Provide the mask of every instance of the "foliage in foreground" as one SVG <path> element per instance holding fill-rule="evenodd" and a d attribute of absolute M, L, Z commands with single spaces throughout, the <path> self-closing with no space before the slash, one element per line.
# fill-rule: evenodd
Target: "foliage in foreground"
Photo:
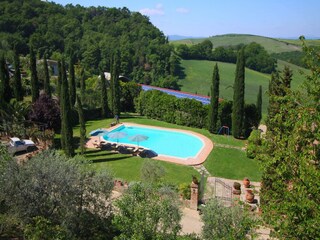
<path fill-rule="evenodd" d="M 298 91 L 294 92 L 290 90 L 290 85 L 291 73 L 286 69 L 280 78 L 275 74 L 272 80 L 277 82 L 270 90 L 270 100 L 268 122 L 268 129 L 266 138 L 263 144 L 265 151 L 258 155 L 263 165 L 263 170 L 261 194 L 261 198 L 263 214 L 265 220 L 274 227 L 276 237 L 283 239 L 320 239 L 319 227 L 320 217 L 320 198 L 319 193 L 320 185 L 319 181 L 320 177 L 319 165 L 320 153 L 319 143 L 320 135 L 320 80 L 319 53 L 312 49 L 304 46 L 308 60 L 307 64 L 311 70 L 311 74 L 306 77 L 306 81 L 303 87 Z"/>
<path fill-rule="evenodd" d="M 119 200 L 116 201 L 115 205 L 118 209 L 118 211 L 114 218 L 113 222 L 122 233 L 115 239 L 125 240 L 130 239 L 150 240 L 155 239 L 159 240 L 162 239 L 176 239 L 177 235 L 181 228 L 180 224 L 181 216 L 177 199 L 178 199 L 176 193 L 167 187 L 155 188 L 143 183 L 133 183 Z"/>
<path fill-rule="evenodd" d="M 144 163 L 141 168 L 141 180 L 149 183 L 153 183 L 160 182 L 164 176 L 166 172 L 165 168 L 156 161 L 149 159 L 147 159 Z"/>
<path fill-rule="evenodd" d="M 204 223 L 202 230 L 202 238 L 205 240 L 236 240 L 247 239 L 246 235 L 250 233 L 250 230 L 254 228 L 257 222 L 247 211 L 239 206 L 229 207 L 225 207 L 214 198 L 207 203 L 203 209 L 203 214 L 201 218 Z"/>
<path fill-rule="evenodd" d="M 15 159 L 8 157 L 4 158 L 5 154 L 1 155 L 0 190 L 0 200 L 1 204 L 0 213 L 0 236 L 3 237 L 15 233 L 15 237 L 21 230 L 25 229 L 27 235 L 32 239 L 30 233 L 34 233 L 33 237 L 40 233 L 35 230 L 48 229 L 58 229 L 66 237 L 63 239 L 95 239 L 99 236 L 110 236 L 112 232 L 111 227 L 111 215 L 110 197 L 113 186 L 112 176 L 106 172 L 96 172 L 87 168 L 82 159 L 68 159 L 54 151 L 44 151 L 31 159 L 24 164 L 18 164 Z M 8 229 L 13 232 L 7 232 Z"/>

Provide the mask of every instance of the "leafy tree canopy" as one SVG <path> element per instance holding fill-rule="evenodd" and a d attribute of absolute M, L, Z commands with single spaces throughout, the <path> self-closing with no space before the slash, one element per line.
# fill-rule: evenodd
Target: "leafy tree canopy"
<path fill-rule="evenodd" d="M 1 155 L 0 160 L 0 196 L 1 204 L 5 205 L 6 213 L 0 212 L 1 219 L 0 225 L 4 219 L 16 218 L 16 226 L 26 230 L 27 235 L 38 233 L 32 231 L 44 229 L 47 231 L 55 229 L 68 234 L 68 239 L 97 239 L 100 233 L 107 239 L 110 239 L 111 229 L 111 215 L 110 197 L 113 186 L 112 176 L 106 172 L 96 172 L 88 169 L 84 159 L 77 157 L 77 159 L 68 159 L 54 151 L 44 151 L 31 159 L 24 164 L 18 164 L 15 159 L 8 160 Z"/>
<path fill-rule="evenodd" d="M 60 109 L 57 101 L 51 98 L 47 95 L 46 94 L 42 94 L 36 102 L 32 104 L 32 108 L 30 113 L 29 116 L 30 120 L 34 121 L 38 123 L 46 124 L 46 128 L 58 130 L 60 129 Z"/>
<path fill-rule="evenodd" d="M 128 187 L 128 191 L 115 203 L 119 211 L 114 218 L 114 223 L 122 233 L 115 239 L 139 239 L 143 240 L 162 239 L 176 239 L 177 235 L 181 228 L 180 224 L 181 214 L 180 212 L 176 194 L 170 189 L 164 187 L 160 188 L 155 188 L 143 183 L 136 183 Z"/>
<path fill-rule="evenodd" d="M 47 50 L 48 52 L 48 58 L 64 53 L 68 56 L 74 55 L 75 62 L 81 61 L 82 65 L 93 73 L 98 74 L 101 68 L 105 71 L 110 71 L 110 58 L 115 48 L 119 49 L 121 62 L 119 73 L 129 75 L 138 82 L 143 80 L 143 76 L 137 78 L 136 73 L 143 72 L 143 75 L 147 72 L 153 69 L 153 75 L 152 81 L 156 81 L 158 76 L 163 76 L 170 71 L 170 65 L 164 63 L 169 62 L 170 54 L 172 49 L 164 35 L 161 31 L 151 24 L 148 18 L 137 12 L 131 12 L 126 8 L 90 7 L 86 8 L 79 5 L 74 6 L 70 4 L 63 6 L 50 2 L 46 2 L 37 0 L 23 1 L 16 0 L 12 1 L 0 1 L 0 34 L 1 40 L 8 43 L 9 49 L 15 49 L 19 54 L 26 55 L 29 51 L 29 44 L 30 42 L 41 58 Z M 144 68 L 147 64 L 151 69 Z M 156 59 L 151 56 L 158 56 Z"/>
<path fill-rule="evenodd" d="M 313 48 L 307 47 L 303 42 L 303 48 L 307 56 L 307 63 L 310 69 L 310 74 L 306 75 L 306 80 L 303 86 L 299 89 L 295 91 L 290 90 L 290 80 L 292 76 L 291 71 L 286 67 L 281 76 L 273 76 L 270 89 L 270 103 L 273 108 L 269 110 L 268 123 L 268 128 L 266 138 L 263 142 L 263 146 L 262 150 L 257 157 L 261 160 L 263 168 L 261 199 L 264 219 L 274 227 L 276 236 L 281 239 L 320 239 L 318 223 L 320 218 L 319 203 L 320 203 L 319 192 L 320 187 L 318 179 L 320 179 L 319 162 L 320 150 L 319 146 L 320 132 L 320 117 L 319 113 L 320 99 L 319 76 L 320 71 L 319 64 L 319 52 Z"/>

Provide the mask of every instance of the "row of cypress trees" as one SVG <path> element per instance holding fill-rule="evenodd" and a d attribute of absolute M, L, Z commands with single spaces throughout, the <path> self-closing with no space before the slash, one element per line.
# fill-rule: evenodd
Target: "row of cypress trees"
<path fill-rule="evenodd" d="M 18 53 L 14 50 L 13 62 L 14 70 L 15 68 L 13 79 L 14 79 L 13 90 L 13 97 L 9 82 L 10 80 L 9 74 L 9 70 L 3 53 L 0 56 L 0 101 L 9 103 L 11 98 L 14 97 L 18 101 L 22 101 L 24 96 L 22 85 L 20 66 L 20 59 Z M 32 45 L 30 45 L 30 64 L 31 82 L 31 86 L 32 102 L 35 102 L 39 97 L 39 83 L 37 71 L 37 66 L 35 52 Z M 44 83 L 44 91 L 47 95 L 51 97 L 50 80 L 47 62 L 46 55 L 45 53 L 43 62 L 44 66 L 44 76 L 45 74 Z"/>
<path fill-rule="evenodd" d="M 234 91 L 233 99 L 232 114 L 232 133 L 235 138 L 242 138 L 245 134 L 245 126 L 244 122 L 245 118 L 245 98 L 244 100 L 245 92 L 245 64 L 244 47 L 238 52 L 236 68 L 235 79 L 233 87 Z M 219 99 L 219 93 L 220 77 L 217 62 L 214 67 L 212 79 L 210 104 L 209 108 L 208 129 L 211 133 L 216 133 L 219 126 L 217 126 L 218 119 Z M 262 116 L 262 86 L 259 86 L 259 89 L 256 106 L 258 115 L 257 118 L 260 123 Z"/>
<path fill-rule="evenodd" d="M 58 66 L 59 74 L 58 76 L 56 92 L 59 99 L 61 114 L 61 146 L 67 156 L 74 156 L 72 124 L 73 126 L 73 112 L 76 104 L 81 129 L 80 130 L 81 134 L 80 141 L 85 142 L 85 124 L 84 115 L 82 107 L 82 100 L 85 93 L 85 76 L 84 69 L 82 69 L 80 79 L 80 93 L 81 97 L 77 96 L 76 93 L 75 68 L 74 70 L 75 59 L 71 54 L 69 58 L 69 72 L 68 77 L 66 71 L 66 64 L 64 58 L 58 61 Z M 120 115 L 120 95 L 119 72 L 120 62 L 119 51 L 117 50 L 111 57 L 111 79 L 110 83 L 111 95 L 111 110 L 108 106 L 107 83 L 103 73 L 101 76 L 101 95 L 102 117 L 105 118 L 111 113 L 115 115 Z M 4 104 L 10 102 L 12 92 L 10 88 L 9 79 L 9 73 L 6 61 L 4 55 L 0 54 L 0 102 Z M 30 45 L 30 59 L 31 87 L 32 103 L 36 102 L 39 98 L 40 94 L 36 55 L 32 45 Z M 21 77 L 19 56 L 17 53 L 14 57 L 14 65 L 15 69 L 14 80 L 14 96 L 18 101 L 22 101 L 24 95 L 21 81 Z M 47 56 L 46 52 L 43 57 L 44 77 L 43 87 L 44 93 L 51 98 L 52 96 L 50 85 L 50 77 L 48 69 Z"/>

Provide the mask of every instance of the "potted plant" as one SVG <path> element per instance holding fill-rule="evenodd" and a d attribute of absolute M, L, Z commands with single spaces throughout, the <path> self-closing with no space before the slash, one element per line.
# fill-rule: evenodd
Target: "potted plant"
<path fill-rule="evenodd" d="M 250 186 L 250 181 L 246 176 L 243 180 L 243 184 L 245 188 L 249 188 Z"/>
<path fill-rule="evenodd" d="M 247 190 L 246 193 L 246 201 L 249 203 L 253 203 L 254 199 L 254 194 L 252 190 Z"/>
<path fill-rule="evenodd" d="M 234 182 L 233 187 L 233 194 L 238 195 L 242 194 L 241 193 L 241 184 L 238 182 Z"/>

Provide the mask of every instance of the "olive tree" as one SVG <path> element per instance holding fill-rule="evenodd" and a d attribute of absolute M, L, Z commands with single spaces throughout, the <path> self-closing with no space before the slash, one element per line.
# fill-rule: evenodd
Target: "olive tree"
<path fill-rule="evenodd" d="M 155 183 L 160 182 L 163 177 L 165 176 L 166 172 L 165 168 L 156 161 L 151 159 L 146 159 L 148 160 L 145 160 L 141 168 L 141 179 L 144 181 L 151 183 Z"/>
<path fill-rule="evenodd" d="M 0 184 L 0 198 L 7 207 L 9 215 L 16 216 L 19 221 L 23 229 L 26 226 L 30 227 L 38 223 L 34 220 L 40 217 L 54 226 L 58 226 L 65 230 L 68 234 L 69 238 L 86 239 L 101 234 L 104 236 L 111 233 L 111 210 L 110 197 L 113 186 L 111 174 L 106 172 L 96 172 L 88 169 L 83 158 L 77 157 L 73 159 L 69 159 L 55 151 L 44 151 L 21 165 L 14 160 L 9 161 L 2 169 Z"/>
<path fill-rule="evenodd" d="M 177 196 L 167 188 L 155 188 L 149 185 L 141 183 L 136 183 L 131 185 L 130 185 L 128 189 L 120 199 L 115 202 L 115 205 L 118 211 L 114 218 L 114 223 L 121 233 L 116 239 L 139 239 L 141 240 L 146 239 L 150 240 L 155 239 L 176 239 L 177 235 L 181 228 L 180 224 L 181 216 L 177 199 Z"/>
<path fill-rule="evenodd" d="M 256 221 L 243 209 L 238 206 L 230 207 L 225 207 L 215 199 L 211 199 L 206 205 L 203 210 L 203 215 L 202 213 L 201 218 L 204 224 L 202 230 L 202 238 L 206 240 L 228 240 L 233 239 L 235 240 L 246 239 L 246 236 L 254 226 Z"/>

